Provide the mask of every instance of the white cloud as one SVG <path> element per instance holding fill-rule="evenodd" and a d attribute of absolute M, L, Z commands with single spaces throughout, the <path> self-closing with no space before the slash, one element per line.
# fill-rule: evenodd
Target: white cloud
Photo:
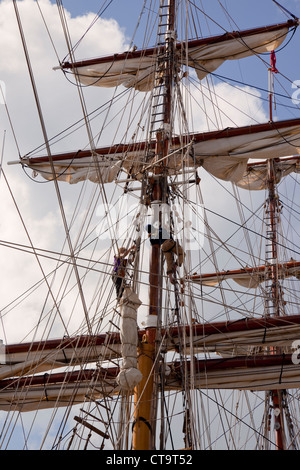
<path fill-rule="evenodd" d="M 25 0 L 18 3 L 48 135 L 52 137 L 83 116 L 76 88 L 68 82 L 61 71 L 53 71 L 52 67 L 58 65 L 57 60 L 35 0 Z M 42 278 L 42 272 L 34 256 L 13 249 L 0 246 L 0 309 L 2 316 L 0 327 L 0 337 L 9 343 L 33 337 L 35 327 L 42 311 L 46 320 L 42 322 L 41 328 L 51 332 L 52 336 L 61 332 L 62 324 L 59 317 L 56 323 L 47 325 L 52 299 L 44 306 L 47 290 L 45 286 L 28 297 L 24 296 L 22 303 L 11 305 L 12 300 L 18 297 Z M 0 4 L 0 78 L 6 85 L 7 103 L 21 155 L 39 146 L 43 139 L 13 7 L 11 0 L 3 0 Z M 52 184 L 37 184 L 27 178 L 19 166 L 7 166 L 6 162 L 18 159 L 18 153 L 5 112 L 4 106 L 0 106 L 0 143 L 5 128 L 7 132 L 4 157 L 5 161 L 4 169 L 34 246 L 59 252 L 63 245 L 64 233 L 61 215 L 57 203 L 57 197 Z M 250 123 L 249 115 L 259 121 L 266 120 L 258 93 L 247 88 L 254 96 L 244 94 L 226 84 L 218 84 L 215 89 L 222 118 L 220 126 L 246 125 Z M 83 40 L 76 52 L 76 59 L 86 58 L 126 50 L 127 46 L 124 33 L 115 21 L 99 19 Z M 0 239 L 21 244 L 30 245 L 29 241 L 2 176 L 0 180 Z M 66 55 L 67 49 L 56 6 L 48 0 L 38 1 L 61 60 Z M 66 13 L 73 45 L 82 37 L 94 18 L 94 13 L 75 18 Z M 70 150 L 84 147 L 89 142 L 85 128 L 55 145 L 55 150 Z M 88 109 L 93 109 L 105 102 L 112 91 L 95 88 L 84 89 Z M 70 187 L 61 185 L 61 190 L 69 222 L 81 187 Z M 71 334 L 75 331 L 83 317 L 82 306 L 78 300 L 70 327 Z M 193 130 L 204 130 L 208 126 L 203 112 L 197 112 Z M 56 263 L 41 256 L 40 261 L 45 273 L 51 272 Z M 61 307 L 61 316 L 67 321 L 72 305 L 67 298 Z M 93 299 L 93 286 L 88 277 L 84 283 L 86 299 Z M 230 211 L 230 205 L 224 197 L 221 201 L 213 200 L 219 209 Z M 64 275 L 59 272 L 53 290 L 56 299 Z M 212 191 L 211 178 L 204 188 L 206 196 Z M 201 103 L 200 91 L 195 91 L 193 98 Z M 96 286 L 100 275 L 91 273 Z M 141 291 L 146 296 L 147 286 L 142 284 Z M 213 107 L 207 100 L 206 107 L 210 113 Z M 97 253 L 92 253 L 95 260 L 101 250 L 101 245 Z M 106 279 L 107 291 L 111 280 Z M 106 263 L 112 260 L 102 258 Z M 82 221 L 85 214 L 81 211 Z M 143 314 L 148 306 L 144 306 Z M 79 223 L 76 230 L 81 228 Z"/>
<path fill-rule="evenodd" d="M 192 92 L 191 107 L 193 115 L 193 131 L 199 131 L 212 130 L 229 127 L 238 127 L 267 121 L 268 119 L 264 110 L 260 92 L 257 90 L 248 86 L 233 87 L 228 83 L 216 83 L 209 91 L 205 80 L 202 85 L 197 85 Z"/>
<path fill-rule="evenodd" d="M 61 71 L 53 71 L 53 67 L 58 65 L 57 59 L 36 2 L 32 0 L 17 1 L 46 127 L 48 138 L 54 136 L 82 117 L 82 111 L 76 87 L 71 85 Z M 43 141 L 43 137 L 19 33 L 13 5 L 10 0 L 5 0 L 0 3 L 0 35 L 1 39 L 0 62 L 0 79 L 5 83 L 8 108 L 19 147 L 22 155 L 39 146 Z M 61 215 L 58 209 L 57 198 L 53 186 L 48 184 L 36 184 L 27 178 L 19 166 L 6 166 L 7 161 L 18 160 L 18 153 L 9 124 L 6 118 L 4 106 L 0 106 L 0 141 L 5 128 L 7 132 L 4 157 L 5 161 L 4 168 L 8 178 L 13 187 L 17 202 L 21 209 L 34 244 L 39 247 L 59 251 L 62 245 L 63 227 Z M 233 126 L 235 122 L 242 126 L 251 122 L 250 116 L 259 121 L 265 120 L 258 92 L 248 88 L 241 89 L 252 94 L 243 93 L 227 84 L 217 84 L 215 88 L 214 108 L 218 105 L 221 111 L 220 127 Z M 24 263 L 19 266 L 20 253 L 4 247 L 1 251 L 2 276 L 1 289 L 2 294 L 1 301 L 2 309 L 13 298 L 39 279 L 42 273 L 33 255 L 24 255 Z M 100 18 L 84 37 L 76 52 L 76 60 L 126 50 L 127 46 L 124 32 L 114 20 L 105 20 Z M 19 339 L 30 331 L 39 315 L 40 307 L 28 300 L 27 307 L 20 306 L 15 318 L 13 311 L 5 317 L 6 334 L 9 342 Z M 2 180 L 0 186 L 2 213 L 5 207 L 5 215 L 0 226 L 1 232 L 0 238 L 28 244 L 28 240 Z M 67 49 L 63 31 L 56 6 L 48 0 L 40 0 L 39 4 L 60 59 L 66 57 Z M 94 13 L 72 18 L 70 13 L 66 12 L 67 23 L 72 38 L 73 46 L 81 38 L 94 19 Z M 72 133 L 65 139 L 59 141 L 53 150 L 60 151 L 82 148 L 89 143 L 87 133 L 84 126 L 80 132 Z M 84 88 L 85 96 L 88 110 L 92 110 L 106 102 L 112 91 L 95 87 Z M 193 130 L 204 130 L 208 125 L 203 112 L 195 109 L 194 102 L 198 101 L 203 108 L 200 90 L 193 91 L 192 109 L 197 111 Z M 74 207 L 80 187 L 61 186 L 62 196 L 66 208 Z M 43 258 L 43 265 L 47 273 L 54 265 Z M 206 99 L 206 110 L 212 114 L 213 105 Z M 95 124 L 95 129 L 101 127 L 103 118 L 99 118 Z M 18 329 L 13 326 L 17 317 Z"/>
<path fill-rule="evenodd" d="M 57 59 L 36 2 L 32 0 L 26 0 L 17 2 L 47 131 L 50 138 L 82 117 L 82 111 L 76 87 L 71 85 L 61 71 L 53 71 L 53 67 L 58 65 Z M 5 0 L 0 3 L 0 35 L 1 39 L 0 62 L 0 78 L 5 84 L 7 105 L 21 155 L 26 153 L 39 146 L 43 141 L 42 133 L 16 19 L 12 1 Z M 4 153 L 4 170 L 34 246 L 55 251 L 59 251 L 63 243 L 64 233 L 62 218 L 58 207 L 56 194 L 52 185 L 35 183 L 26 177 L 19 165 L 7 167 L 6 162 L 18 160 L 18 152 L 3 104 L 0 108 L 0 142 L 6 130 Z M 0 247 L 1 279 L 1 302 L 0 309 L 5 307 L 16 297 L 42 278 L 42 272 L 34 256 L 11 249 Z M 126 45 L 124 34 L 115 21 L 99 19 L 85 37 L 76 53 L 78 59 L 106 54 L 125 49 Z M 14 310 L 7 308 L 3 317 L 4 332 L 0 329 L 0 337 L 5 337 L 6 342 L 14 342 L 22 339 L 30 332 L 40 315 L 47 289 L 42 289 L 44 294 L 30 297 Z M 21 244 L 31 245 L 29 241 L 2 176 L 0 182 L 1 208 L 0 239 Z M 39 4 L 60 59 L 64 58 L 67 52 L 66 44 L 56 5 L 47 0 L 41 0 Z M 94 18 L 93 13 L 74 18 L 66 11 L 66 16 L 72 39 L 73 45 L 82 37 Z M 71 150 L 84 147 L 89 140 L 84 126 L 81 131 L 58 143 L 54 150 L 58 151 Z M 107 90 L 97 89 L 86 89 L 85 94 L 88 106 L 92 103 L 92 109 L 107 99 Z M 46 273 L 50 272 L 54 265 L 51 261 L 41 257 L 41 263 Z M 71 188 L 62 188 L 62 196 L 66 202 L 71 195 Z M 79 188 L 72 187 L 73 202 L 76 200 Z"/>
<path fill-rule="evenodd" d="M 60 132 L 82 116 L 80 104 L 76 87 L 71 85 L 61 71 L 53 71 L 53 67 L 60 65 L 51 43 L 42 18 L 36 2 L 32 0 L 26 0 L 21 2 L 17 2 L 33 71 L 49 138 Z M 42 142 L 42 135 L 22 45 L 12 2 L 5 1 L 0 4 L 1 17 L 6 19 L 0 23 L 1 39 L 0 68 L 0 79 L 4 81 L 6 85 L 7 102 L 11 113 L 17 137 L 22 144 L 22 153 L 33 149 Z M 76 52 L 77 59 L 102 55 L 122 50 L 126 47 L 124 35 L 114 20 L 104 20 L 100 18 L 84 38 Z M 43 0 L 40 4 L 42 13 L 60 60 L 64 58 L 68 51 L 56 5 L 51 4 L 49 0 Z M 73 44 L 78 42 L 94 18 L 93 13 L 82 17 L 71 18 L 70 14 L 66 13 L 69 28 Z M 107 96 L 107 90 L 97 89 L 85 88 L 86 99 L 94 104 L 103 102 Z M 79 137 L 73 135 L 73 140 L 66 145 L 82 144 L 82 135 L 86 145 L 87 139 L 86 132 Z M 71 81 L 75 80 L 70 76 Z"/>

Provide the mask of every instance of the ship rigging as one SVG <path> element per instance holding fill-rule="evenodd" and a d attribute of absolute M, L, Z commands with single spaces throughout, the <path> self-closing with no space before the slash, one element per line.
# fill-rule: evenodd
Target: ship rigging
<path fill-rule="evenodd" d="M 0 410 L 8 416 L 3 425 L 3 446 L 9 446 L 9 435 L 19 416 L 52 411 L 49 422 L 62 410 L 52 448 L 134 450 L 177 449 L 193 450 L 237 447 L 259 449 L 299 449 L 297 395 L 300 383 L 297 342 L 300 332 L 299 301 L 296 287 L 300 277 L 300 266 L 298 245 L 281 233 L 284 206 L 277 187 L 288 178 L 296 180 L 299 169 L 300 139 L 300 118 L 274 119 L 274 77 L 280 66 L 275 63 L 276 51 L 297 34 L 298 18 L 285 10 L 288 20 L 272 25 L 189 39 L 188 33 L 179 38 L 183 25 L 196 24 L 195 18 L 203 12 L 191 1 L 161 0 L 148 5 L 148 13 L 156 11 L 156 44 L 94 59 L 77 60 L 71 41 L 67 18 L 61 0 L 57 5 L 69 53 L 54 69 L 76 85 L 89 145 L 74 151 L 52 152 L 19 11 L 22 2 L 13 1 L 29 75 L 35 98 L 46 151 L 30 152 L 21 156 L 13 170 L 21 167 L 30 178 L 54 186 L 65 236 L 64 250 L 56 251 L 2 240 L 2 246 L 36 256 L 43 273 L 43 280 L 31 289 L 46 286 L 46 298 L 37 328 L 31 340 L 6 345 L 4 362 L 0 368 Z M 190 72 L 203 96 L 207 92 L 203 86 L 223 66 L 251 57 L 264 62 L 269 80 L 267 121 L 231 127 L 215 127 L 201 132 L 191 126 L 188 99 L 195 100 L 186 88 Z M 101 141 L 102 133 L 95 135 L 84 97 L 84 90 L 91 87 L 96 90 L 125 88 L 129 97 L 120 120 L 122 139 L 108 144 Z M 241 222 L 237 224 L 233 215 L 228 219 L 234 231 L 219 233 L 210 224 L 220 217 L 225 224 L 219 192 L 214 192 L 212 207 L 206 204 L 205 174 L 224 195 L 230 188 Z M 83 210 L 80 201 L 69 223 L 61 191 L 66 182 L 83 188 L 92 187 L 88 208 Z M 124 265 L 122 290 L 116 294 L 112 259 L 120 260 L 120 248 L 131 253 Z M 113 93 L 101 122 L 102 130 L 109 124 L 109 111 L 114 124 L 117 114 L 112 105 L 124 96 Z M 44 273 L 41 262 L 44 258 L 56 264 L 52 272 Z M 249 209 L 238 191 L 257 198 Z M 73 232 L 79 212 L 82 218 L 77 237 Z M 89 225 L 100 207 L 101 223 Z M 236 244 L 235 234 L 243 231 L 242 239 Z M 76 299 L 72 308 L 67 304 L 73 295 Z M 179 12 L 186 14 L 185 21 L 179 22 Z M 61 332 L 60 338 L 52 338 L 56 329 Z M 164 248 L 171 241 L 172 250 Z M 122 127 L 128 116 L 129 125 Z M 189 24 L 191 11 L 195 15 Z"/>

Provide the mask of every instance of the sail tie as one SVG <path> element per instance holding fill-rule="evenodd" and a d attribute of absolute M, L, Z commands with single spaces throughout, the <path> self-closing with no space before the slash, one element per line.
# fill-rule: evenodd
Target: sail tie
<path fill-rule="evenodd" d="M 43 375 L 44 381 L 44 393 L 46 401 L 49 401 L 49 399 L 46 386 L 47 382 L 47 377 L 48 379 L 49 375 L 50 374 L 46 373 Z"/>

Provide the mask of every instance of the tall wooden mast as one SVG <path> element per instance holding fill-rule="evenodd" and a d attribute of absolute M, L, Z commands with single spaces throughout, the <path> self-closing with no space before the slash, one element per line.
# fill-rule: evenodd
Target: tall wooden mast
<path fill-rule="evenodd" d="M 154 94 L 151 134 L 156 136 L 156 160 L 157 164 L 154 168 L 152 177 L 150 178 L 152 187 L 152 210 L 155 214 L 155 223 L 162 227 L 163 209 L 168 202 L 167 159 L 172 130 L 172 94 L 174 78 L 175 14 L 175 0 L 160 0 L 160 21 L 158 35 L 158 46 L 165 44 L 163 55 L 158 55 L 156 84 Z M 152 450 L 155 445 L 155 421 L 157 405 L 155 386 L 155 371 L 158 365 L 155 360 L 156 356 L 156 343 L 159 331 L 157 326 L 161 318 L 162 292 L 162 259 L 160 243 L 151 244 L 149 284 L 149 306 L 148 325 L 142 341 L 139 346 L 139 353 L 138 366 L 143 375 L 143 379 L 135 390 L 134 407 L 133 450 Z"/>
<path fill-rule="evenodd" d="M 279 203 L 276 191 L 276 172 L 274 159 L 268 159 L 267 186 L 268 195 L 266 207 L 266 237 L 267 241 L 266 246 L 266 316 L 278 316 L 282 314 L 282 294 L 278 277 L 278 238 L 279 216 Z M 281 390 L 274 390 L 269 394 L 271 395 L 274 420 L 275 444 L 277 450 L 284 450 L 285 446 L 283 418 L 283 395 Z M 272 113 L 273 89 L 273 73 L 277 73 L 274 62 L 273 66 L 269 70 L 269 119 L 271 123 L 273 119 Z M 272 348 L 272 353 L 276 354 L 280 353 L 280 348 Z M 271 65 L 275 57 L 271 55 Z"/>
<path fill-rule="evenodd" d="M 271 158 L 268 162 L 268 190 L 267 213 L 267 249 L 266 270 L 267 308 L 266 312 L 267 316 L 278 316 L 283 313 L 281 307 L 282 303 L 281 292 L 278 277 L 278 256 L 277 247 L 278 241 L 277 239 L 279 210 L 278 205 L 278 200 L 275 189 L 275 162 Z M 284 449 L 283 409 L 282 408 L 282 390 L 273 390 L 271 393 L 274 418 L 275 438 L 276 447 L 279 451 Z M 271 351 L 275 354 L 280 353 L 277 347 Z"/>

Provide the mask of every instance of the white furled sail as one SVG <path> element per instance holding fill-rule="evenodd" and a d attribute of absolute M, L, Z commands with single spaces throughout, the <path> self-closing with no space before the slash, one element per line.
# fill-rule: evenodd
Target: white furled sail
<path fill-rule="evenodd" d="M 187 280 L 200 284 L 208 286 L 214 286 L 225 280 L 231 279 L 240 285 L 247 288 L 257 288 L 259 284 L 265 281 L 265 274 L 268 270 L 268 266 L 258 266 L 260 267 L 250 268 L 249 267 L 236 270 L 227 271 L 209 274 L 189 276 Z M 279 278 L 282 279 L 294 276 L 298 279 L 300 279 L 300 262 L 289 261 L 291 262 L 278 265 L 277 268 Z"/>
<path fill-rule="evenodd" d="M 300 120 L 296 119 L 286 121 L 272 122 L 239 128 L 236 129 L 232 128 L 205 134 L 204 135 L 198 134 L 194 136 L 194 150 L 196 163 L 203 165 L 204 169 L 216 177 L 226 181 L 230 181 L 238 185 L 247 176 L 248 170 L 247 164 L 249 159 L 262 159 L 279 158 L 296 154 L 300 154 Z"/>
<path fill-rule="evenodd" d="M 267 184 L 267 162 L 257 162 L 253 163 L 248 163 L 246 172 L 244 173 L 243 178 L 236 183 L 238 187 L 248 190 L 261 190 L 266 188 Z M 294 155 L 294 157 L 282 159 L 275 159 L 274 164 L 275 178 L 277 184 L 285 177 L 292 173 L 300 173 L 300 157 Z"/>
<path fill-rule="evenodd" d="M 118 395 L 120 389 L 116 385 L 116 378 L 117 368 L 108 368 L 99 372 L 93 369 L 78 371 L 66 374 L 60 373 L 45 376 L 41 375 L 1 381 L 0 400 L 0 410 L 9 411 L 9 410 L 28 411 L 61 407 L 78 404 L 90 399 L 94 401 L 106 396 Z M 193 364 L 194 372 L 194 388 L 203 390 L 208 389 L 255 390 L 283 390 L 287 388 L 300 388 L 300 373 L 299 364 L 293 362 L 293 354 L 279 355 L 265 355 L 253 357 L 241 356 L 242 357 L 195 360 Z M 182 390 L 182 384 L 180 376 L 180 362 L 168 364 L 170 372 L 166 377 L 165 390 Z M 191 370 L 191 363 L 187 360 L 186 369 Z"/>
<path fill-rule="evenodd" d="M 238 32 L 232 32 L 206 39 L 201 39 L 177 44 L 176 51 L 179 64 L 194 68 L 200 80 L 210 73 L 214 71 L 227 60 L 233 60 L 272 51 L 278 47 L 285 39 L 290 29 L 298 25 L 297 21 L 291 20 L 286 23 Z M 61 65 L 64 70 L 71 69 L 82 84 L 103 87 L 113 87 L 122 85 L 128 88 L 133 87 L 140 91 L 151 91 L 154 85 L 157 56 L 163 52 L 163 48 L 151 48 L 140 51 L 127 52 L 120 54 L 72 63 L 66 62 Z"/>
<path fill-rule="evenodd" d="M 248 159 L 264 159 L 286 157 L 292 154 L 300 154 L 300 119 L 293 119 L 284 121 L 272 122 L 237 128 L 228 128 L 216 131 L 193 134 L 188 137 L 191 144 L 191 151 L 186 155 L 185 147 L 180 143 L 186 141 L 187 137 L 183 135 L 182 139 L 174 138 L 172 144 L 173 150 L 169 160 L 169 174 L 173 175 L 182 168 L 183 164 L 188 167 L 202 167 L 209 173 L 222 180 L 229 181 L 241 186 L 247 186 L 247 179 L 249 174 Z M 149 167 L 153 163 L 150 156 L 145 162 L 146 142 L 137 142 L 139 143 L 124 145 L 120 144 L 108 147 L 98 148 L 93 152 L 88 150 L 51 156 L 56 175 L 53 175 L 51 163 L 48 156 L 21 159 L 21 163 L 47 179 L 52 180 L 66 181 L 72 184 L 88 179 L 94 182 L 107 183 L 116 179 L 119 172 L 122 168 L 138 179 L 142 176 L 145 166 Z M 149 150 L 154 150 L 154 142 L 152 146 Z M 246 189 L 252 189 L 251 185 Z M 256 190 L 256 185 L 252 188 Z"/>
<path fill-rule="evenodd" d="M 5 411 L 16 410 L 24 412 L 43 409 L 48 409 L 58 407 L 64 407 L 69 405 L 83 403 L 90 392 L 92 384 L 96 384 L 100 389 L 105 390 L 101 382 L 104 378 L 104 374 L 93 369 L 88 370 L 84 370 L 67 373 L 58 373 L 45 376 L 43 375 L 30 376 L 18 379 L 2 380 L 2 389 L 0 392 L 0 409 Z M 92 393 L 91 399 L 96 399 L 102 396 L 101 391 L 95 392 Z M 115 390 L 113 381 L 111 387 L 105 386 L 105 389 L 108 394 Z M 22 390 L 18 389 L 19 383 L 22 383 Z M 63 382 L 65 386 L 62 387 Z"/>
<path fill-rule="evenodd" d="M 294 363 L 292 355 L 286 355 L 268 355 L 251 358 L 244 357 L 212 359 L 208 361 L 204 360 L 197 361 L 195 368 L 194 383 L 196 388 L 203 389 L 220 389 L 251 390 L 282 390 L 286 389 L 299 388 L 300 380 L 299 365 Z M 171 388 L 176 389 L 179 385 L 176 373 L 176 367 L 173 367 L 174 372 L 167 379 L 167 386 Z"/>
<path fill-rule="evenodd" d="M 285 317 L 261 318 L 248 318 L 238 320 L 202 323 L 195 323 L 191 329 L 189 326 L 171 327 L 162 330 L 163 342 L 167 350 L 171 351 L 177 348 L 179 339 L 184 335 L 189 346 L 192 342 L 197 349 L 202 351 L 208 348 L 220 353 L 226 343 L 233 349 L 240 345 L 243 337 L 252 345 L 265 344 L 277 345 L 279 341 L 291 342 L 298 338 L 300 333 L 300 315 L 290 315 Z M 49 340 L 38 342 L 6 345 L 7 365 L 1 367 L 0 381 L 12 376 L 18 376 L 25 373 L 41 372 L 51 363 L 53 368 L 65 365 L 79 366 L 83 363 L 94 363 L 100 355 L 105 360 L 115 359 L 121 356 L 122 346 L 122 335 L 118 333 L 108 333 L 90 337 L 86 336 L 69 338 L 62 340 Z M 144 329 L 139 329 L 137 340 L 141 341 L 145 333 Z"/>
<path fill-rule="evenodd" d="M 121 336 L 122 352 L 122 363 L 120 373 L 118 374 L 117 381 L 123 391 L 130 391 L 141 381 L 142 375 L 137 366 L 138 329 L 137 322 L 137 310 L 141 303 L 136 294 L 129 288 L 125 288 L 121 301 L 121 316 L 122 320 L 120 338 Z"/>
<path fill-rule="evenodd" d="M 73 184 L 87 180 L 94 182 L 111 183 L 117 176 L 121 168 L 121 162 L 105 156 L 98 158 L 98 155 L 92 154 L 92 151 L 86 152 L 79 151 L 69 154 L 65 154 L 61 157 L 57 156 L 52 157 L 53 163 L 53 167 L 51 164 L 48 157 L 43 157 L 39 159 L 29 159 L 28 164 L 25 158 L 23 163 L 28 165 L 32 170 L 35 176 L 39 173 L 45 180 L 52 181 L 55 179 Z"/>

